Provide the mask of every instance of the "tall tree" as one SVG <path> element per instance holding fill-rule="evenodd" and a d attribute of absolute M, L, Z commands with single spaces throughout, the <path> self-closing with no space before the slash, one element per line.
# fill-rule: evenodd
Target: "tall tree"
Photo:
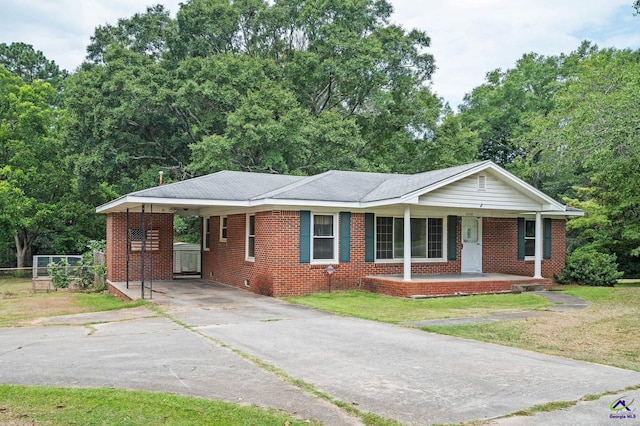
<path fill-rule="evenodd" d="M 552 177 L 562 171 L 563 175 L 582 176 L 582 184 L 590 189 L 579 191 L 576 198 L 592 205 L 582 203 L 607 220 L 597 220 L 598 231 L 594 232 L 595 228 L 587 226 L 582 229 L 590 235 L 586 239 L 601 249 L 617 254 L 622 267 L 628 271 L 634 268 L 640 251 L 640 164 L 640 118 L 637 113 L 637 106 L 640 102 L 640 51 L 605 49 L 582 61 L 577 68 L 576 78 L 571 79 L 554 97 L 554 110 L 546 117 L 535 122 L 534 135 L 540 142 L 540 161 L 537 168 L 542 175 Z M 635 267 L 635 274 L 640 273 L 640 268 Z"/>
<path fill-rule="evenodd" d="M 55 219 L 61 207 L 55 203 L 70 189 L 70 180 L 65 171 L 61 155 L 62 151 L 60 141 L 56 139 L 54 133 L 61 111 L 52 105 L 57 93 L 51 85 L 40 80 L 36 80 L 29 84 L 0 66 L 0 212 L 0 226 L 4 235 L 10 235 L 14 238 L 18 268 L 23 268 L 26 254 L 43 232 Z"/>
<path fill-rule="evenodd" d="M 503 71 L 498 69 L 487 73 L 486 82 L 465 96 L 464 102 L 460 109 L 462 120 L 470 129 L 478 133 L 481 140 L 480 153 L 482 158 L 491 160 L 507 168 L 522 167 L 523 163 L 535 162 L 535 148 L 523 142 L 523 136 L 527 135 L 531 128 L 530 122 L 537 117 L 544 117 L 554 108 L 553 97 L 555 92 L 566 84 L 575 74 L 576 64 L 596 51 L 597 47 L 585 41 L 577 50 L 569 55 L 552 56 L 548 57 L 532 53 L 523 55 L 514 68 Z M 537 177 L 531 175 L 526 177 L 536 186 L 540 186 L 541 182 Z M 529 171 L 520 169 L 517 174 L 526 175 Z"/>
<path fill-rule="evenodd" d="M 82 176 L 82 188 L 100 188 L 103 182 L 118 193 L 149 184 L 159 167 L 171 170 L 176 179 L 226 168 L 287 173 L 312 173 L 333 167 L 396 171 L 423 170 L 430 166 L 418 162 L 416 153 L 427 138 L 432 141 L 441 103 L 426 87 L 434 68 L 434 58 L 426 52 L 430 40 L 423 31 L 408 31 L 388 23 L 392 7 L 384 0 L 325 1 L 313 0 L 240 0 L 192 0 L 182 5 L 174 21 L 162 7 L 147 8 L 147 12 L 97 29 L 88 52 L 88 61 L 73 78 L 67 90 L 71 115 L 69 136 L 75 170 Z"/>
<path fill-rule="evenodd" d="M 63 81 L 68 75 L 67 70 L 61 70 L 55 62 L 47 59 L 41 51 L 36 51 L 31 45 L 20 42 L 16 42 L 9 45 L 5 43 L 0 43 L 0 65 L 9 71 L 20 77 L 27 82 L 30 83 L 37 79 L 48 82 L 57 88 L 60 87 Z"/>

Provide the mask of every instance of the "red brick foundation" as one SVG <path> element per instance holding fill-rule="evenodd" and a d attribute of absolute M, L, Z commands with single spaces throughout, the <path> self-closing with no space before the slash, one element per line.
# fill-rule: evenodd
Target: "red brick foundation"
<path fill-rule="evenodd" d="M 401 297 L 406 297 L 416 295 L 436 296 L 453 295 L 458 294 L 462 295 L 469 294 L 485 294 L 507 292 L 512 291 L 513 284 L 538 284 L 543 285 L 546 290 L 551 289 L 552 283 L 552 279 L 537 279 L 525 277 L 521 279 L 504 278 L 504 279 L 497 278 L 489 280 L 460 279 L 455 281 L 449 280 L 437 281 L 416 279 L 410 282 L 404 282 L 398 279 L 393 279 L 382 277 L 365 277 L 362 281 L 362 288 L 368 291 Z"/>

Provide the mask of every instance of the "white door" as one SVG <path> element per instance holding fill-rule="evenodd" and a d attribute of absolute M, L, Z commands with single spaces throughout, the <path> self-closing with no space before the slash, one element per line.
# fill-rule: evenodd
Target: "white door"
<path fill-rule="evenodd" d="M 474 272 L 478 273 L 482 271 L 482 225 L 481 218 L 471 217 L 462 217 L 462 241 L 461 264 L 461 272 L 465 273 Z"/>

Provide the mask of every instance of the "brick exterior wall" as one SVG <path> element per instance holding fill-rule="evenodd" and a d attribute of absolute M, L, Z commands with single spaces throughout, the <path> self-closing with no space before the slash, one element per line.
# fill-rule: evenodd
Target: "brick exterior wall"
<path fill-rule="evenodd" d="M 243 288 L 246 279 L 252 291 L 263 292 L 258 283 L 272 282 L 272 295 L 277 296 L 293 296 L 329 290 L 329 277 L 325 271 L 328 264 L 319 265 L 299 262 L 299 211 L 267 211 L 256 213 L 255 262 L 245 261 L 246 214 L 228 216 L 228 237 L 226 242 L 219 242 L 220 217 L 212 217 L 210 251 L 203 253 L 203 277 L 212 280 Z M 517 260 L 517 219 L 483 218 L 483 272 L 494 272 L 529 276 L 533 276 L 533 262 Z M 385 263 L 364 262 L 364 213 L 351 213 L 351 262 L 334 264 L 335 272 L 331 277 L 331 289 L 346 289 L 370 286 L 362 278 L 371 275 L 403 274 L 403 262 Z M 549 278 L 564 267 L 564 255 L 565 235 L 564 220 L 553 220 L 552 259 L 543 261 L 543 276 Z M 457 260 L 444 262 L 412 263 L 412 274 L 436 274 L 459 273 L 461 269 L 460 221 L 458 221 L 457 238 Z M 499 285 L 494 282 L 475 282 L 460 288 L 451 285 L 431 291 L 416 288 L 414 294 L 445 294 L 439 292 L 490 292 L 507 290 L 504 283 Z M 388 290 L 388 294 L 405 293 Z"/>
<path fill-rule="evenodd" d="M 202 277 L 214 281 L 239 287 L 244 287 L 244 279 L 252 281 L 254 276 L 254 267 L 253 262 L 245 261 L 245 248 L 246 214 L 229 215 L 227 219 L 227 241 L 220 241 L 220 216 L 214 216 L 210 217 L 210 232 L 209 251 L 202 251 Z M 258 246 L 258 225 L 256 220 L 256 246 Z"/>
<path fill-rule="evenodd" d="M 534 275 L 534 260 L 518 260 L 517 225 L 517 219 L 511 218 L 483 218 L 483 272 L 492 273 L 490 272 L 530 276 Z M 560 272 L 565 266 L 566 241 L 565 220 L 561 219 L 552 219 L 551 258 L 542 260 L 542 276 L 546 278 L 553 278 L 554 273 Z"/>
<path fill-rule="evenodd" d="M 173 280 L 173 214 L 161 213 L 145 213 L 145 226 L 147 230 L 155 229 L 159 231 L 159 249 L 145 252 L 145 281 L 152 277 L 156 280 Z M 126 282 L 127 229 L 126 222 L 126 213 L 110 213 L 107 215 L 106 234 L 107 250 L 106 254 L 107 280 L 114 282 Z M 142 255 L 140 251 L 129 251 L 129 281 L 140 281 L 142 274 Z M 129 229 L 140 229 L 142 225 L 142 215 L 138 213 L 129 213 Z M 153 261 L 153 275 L 150 267 Z"/>

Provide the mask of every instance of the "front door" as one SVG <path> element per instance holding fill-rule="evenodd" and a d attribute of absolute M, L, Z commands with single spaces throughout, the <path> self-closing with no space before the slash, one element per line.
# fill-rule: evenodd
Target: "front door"
<path fill-rule="evenodd" d="M 462 241 L 461 264 L 461 272 L 465 273 L 474 272 L 478 273 L 482 271 L 482 226 L 481 218 L 473 217 L 462 217 Z"/>

